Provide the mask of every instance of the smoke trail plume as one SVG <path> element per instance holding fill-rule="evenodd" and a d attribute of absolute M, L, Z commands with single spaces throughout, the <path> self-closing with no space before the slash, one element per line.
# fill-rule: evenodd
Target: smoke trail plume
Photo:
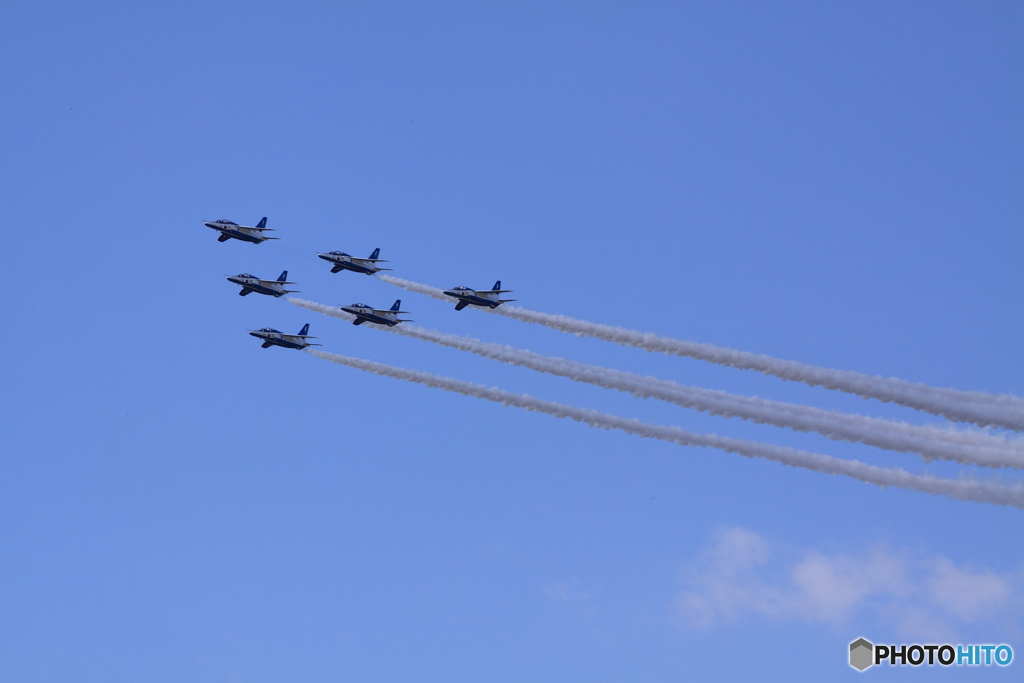
<path fill-rule="evenodd" d="M 674 427 L 648 424 L 635 419 L 619 417 L 588 409 L 564 405 L 502 390 L 431 374 L 306 348 L 307 353 L 329 361 L 376 374 L 425 385 L 561 418 L 568 418 L 597 428 L 616 429 L 645 438 L 652 438 L 684 445 L 714 448 L 752 458 L 763 458 L 786 465 L 836 475 L 841 475 L 882 487 L 891 486 L 964 500 L 1024 508 L 1024 486 L 1011 486 L 990 482 L 962 479 L 956 480 L 909 473 L 901 469 L 882 468 L 864 463 L 786 447 L 687 431 Z"/>
<path fill-rule="evenodd" d="M 719 416 L 734 417 L 806 432 L 816 432 L 833 439 L 856 442 L 895 451 L 919 453 L 927 459 L 942 459 L 983 466 L 1024 468 L 1024 440 L 1010 441 L 988 434 L 912 425 L 903 422 L 839 413 L 818 408 L 733 394 L 727 392 L 686 386 L 674 382 L 543 355 L 506 345 L 487 343 L 468 337 L 443 333 L 409 325 L 390 327 L 370 325 L 370 327 L 472 353 L 488 358 L 606 388 L 627 392 L 636 397 L 658 399 Z M 348 320 L 354 317 L 337 308 L 290 297 L 289 302 L 310 310 Z"/>
<path fill-rule="evenodd" d="M 831 369 L 703 343 L 683 341 L 615 326 L 594 323 L 565 316 L 548 314 L 517 307 L 504 305 L 487 311 L 579 336 L 587 336 L 649 351 L 689 357 L 734 368 L 754 370 L 780 378 L 893 403 L 945 417 L 951 420 L 1024 431 L 1024 399 L 1014 396 L 932 387 L 924 384 L 848 371 Z M 452 301 L 440 289 L 386 275 L 377 275 L 385 282 L 444 301 Z"/>

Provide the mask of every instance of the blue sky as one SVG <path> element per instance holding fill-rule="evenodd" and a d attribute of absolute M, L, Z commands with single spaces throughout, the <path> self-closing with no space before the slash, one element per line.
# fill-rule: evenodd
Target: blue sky
<path fill-rule="evenodd" d="M 0 666 L 13 681 L 202 681 L 594 681 L 762 678 L 768 666 L 799 682 L 857 676 L 845 663 L 847 643 L 862 635 L 876 642 L 1009 642 L 1024 654 L 1024 560 L 1020 511 L 942 499 L 619 434 L 361 373 L 283 349 L 262 350 L 244 331 L 269 325 L 292 333 L 308 321 L 326 350 L 447 375 L 661 424 L 760 440 L 950 477 L 977 471 L 631 398 L 357 327 L 259 296 L 239 297 L 224 275 L 288 271 L 305 298 L 330 304 L 403 302 L 419 325 L 691 384 L 932 425 L 943 421 L 910 410 L 677 357 L 659 356 L 451 307 L 354 273 L 331 274 L 314 252 L 337 249 L 364 256 L 379 246 L 397 276 L 441 286 L 489 286 L 497 278 L 530 308 L 823 365 L 963 389 L 1024 395 L 1021 343 L 1023 13 L 1015 3 L 665 3 L 459 4 L 34 3 L 8 7 L 0 29 L 4 231 L 0 231 L 0 262 L 7 277 L 0 422 Z M 223 217 L 250 224 L 266 214 L 281 242 L 220 244 L 201 221 Z M 922 671 L 921 675 L 1006 680 L 1012 670 Z"/>

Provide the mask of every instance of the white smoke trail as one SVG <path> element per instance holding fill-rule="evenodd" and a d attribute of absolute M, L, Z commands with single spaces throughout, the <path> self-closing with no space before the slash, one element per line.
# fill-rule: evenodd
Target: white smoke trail
<path fill-rule="evenodd" d="M 716 415 L 740 418 L 806 432 L 816 432 L 833 439 L 856 442 L 895 451 L 919 453 L 927 459 L 942 459 L 983 466 L 1024 468 L 1024 440 L 1011 441 L 990 434 L 912 425 L 903 422 L 840 413 L 807 406 L 738 395 L 725 392 L 681 385 L 674 382 L 543 355 L 506 345 L 487 343 L 472 338 L 443 333 L 409 325 L 390 327 L 370 325 L 370 327 L 476 354 L 484 357 L 602 387 L 627 392 L 636 397 L 657 399 Z M 296 298 L 288 298 L 289 302 L 304 308 L 350 321 L 355 318 L 337 308 Z"/>
<path fill-rule="evenodd" d="M 548 314 L 512 306 L 504 305 L 497 308 L 484 310 L 526 322 L 538 324 L 578 336 L 587 336 L 649 351 L 689 357 L 725 366 L 754 370 L 780 378 L 894 403 L 945 417 L 951 420 L 1024 431 L 1024 399 L 1015 396 L 933 387 L 924 384 L 848 371 L 831 369 L 703 343 L 683 341 L 615 326 L 594 323 L 565 316 Z M 452 302 L 440 289 L 387 275 L 377 275 L 385 282 L 444 301 Z"/>
<path fill-rule="evenodd" d="M 420 371 L 416 371 L 307 348 L 306 352 L 329 361 L 376 374 L 425 385 L 561 418 L 568 418 L 597 428 L 616 429 L 645 438 L 652 438 L 684 445 L 714 448 L 752 458 L 763 458 L 791 466 L 829 474 L 845 476 L 882 487 L 891 486 L 959 499 L 1024 508 L 1024 486 L 965 479 L 956 480 L 909 473 L 901 469 L 882 468 L 864 463 L 786 447 L 687 431 L 676 427 L 653 425 L 634 419 L 615 416 L 588 409 L 565 405 Z"/>

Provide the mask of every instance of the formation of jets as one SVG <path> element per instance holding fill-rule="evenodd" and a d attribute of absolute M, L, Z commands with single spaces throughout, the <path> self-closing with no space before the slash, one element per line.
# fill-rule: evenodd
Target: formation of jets
<path fill-rule="evenodd" d="M 500 299 L 500 295 L 512 291 L 502 289 L 500 280 L 489 290 L 476 290 L 461 285 L 443 292 L 455 301 L 455 310 L 459 311 L 470 305 L 493 309 L 515 299 Z M 319 258 L 332 264 L 331 272 L 335 274 L 344 270 L 370 275 L 389 269 L 377 265 L 388 262 L 379 258 L 380 248 L 375 248 L 368 258 L 355 257 L 341 251 L 331 251 L 316 254 Z M 263 217 L 256 226 L 244 226 L 225 219 L 204 222 L 206 226 L 219 232 L 218 241 L 223 242 L 234 239 L 255 244 L 279 238 L 264 236 L 265 231 L 273 231 L 267 227 L 267 217 Z M 390 309 L 376 309 L 360 302 L 340 308 L 354 317 L 353 325 L 368 323 L 391 327 L 404 322 L 413 322 L 397 316 L 409 313 L 400 309 L 402 303 L 399 298 Z M 287 280 L 288 273 L 285 269 L 277 280 L 264 280 L 248 273 L 227 277 L 228 281 L 241 287 L 240 296 L 256 293 L 277 298 L 299 290 L 286 290 L 284 286 L 297 284 Z M 249 334 L 263 341 L 262 348 L 274 346 L 299 350 L 318 345 L 307 341 L 315 338 L 308 335 L 309 325 L 307 322 L 298 334 L 286 334 L 270 327 L 249 331 Z"/>

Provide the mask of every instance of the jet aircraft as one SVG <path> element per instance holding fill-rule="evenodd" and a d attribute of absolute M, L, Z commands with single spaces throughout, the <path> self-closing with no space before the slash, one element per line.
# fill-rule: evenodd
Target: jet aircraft
<path fill-rule="evenodd" d="M 356 303 L 349 306 L 342 306 L 340 309 L 357 317 L 353 324 L 358 325 L 368 322 L 391 327 L 402 322 L 413 322 L 409 320 L 398 319 L 397 315 L 408 313 L 400 310 L 401 299 L 398 299 L 389 310 L 379 309 L 374 309 L 365 304 Z"/>
<path fill-rule="evenodd" d="M 277 280 L 262 280 L 250 274 L 244 273 L 236 276 L 226 277 L 231 282 L 240 285 L 242 288 L 238 295 L 245 296 L 253 292 L 276 297 L 280 297 L 288 293 L 298 292 L 300 290 L 289 290 L 283 289 L 283 285 L 297 284 L 286 280 L 289 271 L 285 270 L 281 274 Z"/>
<path fill-rule="evenodd" d="M 445 295 L 458 299 L 455 310 L 461 310 L 470 305 L 492 308 L 496 308 L 503 303 L 516 301 L 511 299 L 499 299 L 498 295 L 513 291 L 501 289 L 501 282 L 499 279 L 491 290 L 475 290 L 462 286 L 443 291 Z"/>
<path fill-rule="evenodd" d="M 262 348 L 268 348 L 272 346 L 280 346 L 286 348 L 299 350 L 304 349 L 309 346 L 320 346 L 320 344 L 315 344 L 305 341 L 310 338 L 316 338 L 307 335 L 310 324 L 306 323 L 297 335 L 286 334 L 272 328 L 263 328 L 259 330 L 249 331 L 250 335 L 263 340 Z"/>
<path fill-rule="evenodd" d="M 391 270 L 391 269 L 377 267 L 375 264 L 388 261 L 379 259 L 380 248 L 376 248 L 368 258 L 362 258 L 354 257 L 344 252 L 338 251 L 333 251 L 325 253 L 319 253 L 318 257 L 333 264 L 331 272 L 335 273 L 345 270 L 371 275 L 382 270 Z"/>
<path fill-rule="evenodd" d="M 268 237 L 264 236 L 264 231 L 274 231 L 266 227 L 267 217 L 263 217 L 257 225 L 253 227 L 239 225 L 230 220 L 222 219 L 214 221 L 205 222 L 205 225 L 220 232 L 218 241 L 223 242 L 232 238 L 257 244 L 267 240 L 275 240 L 280 238 Z"/>

